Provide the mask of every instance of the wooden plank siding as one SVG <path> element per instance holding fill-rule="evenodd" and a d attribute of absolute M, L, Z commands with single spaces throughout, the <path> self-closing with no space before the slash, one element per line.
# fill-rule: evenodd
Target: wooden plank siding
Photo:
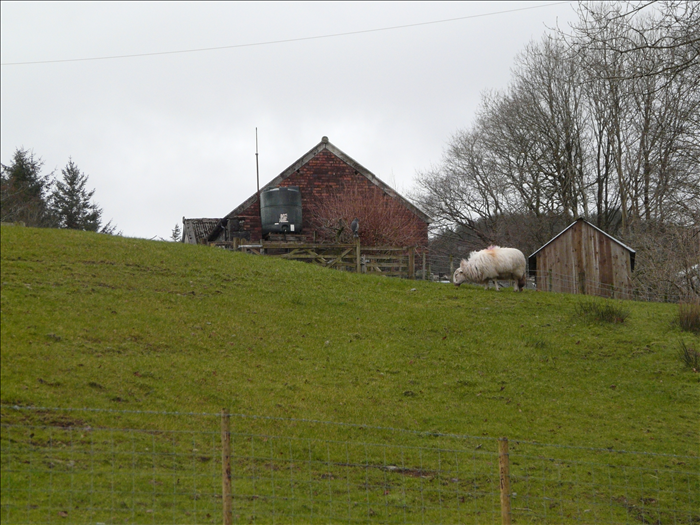
<path fill-rule="evenodd" d="M 577 293 L 617 298 L 631 298 L 632 294 L 631 278 L 632 268 L 632 255 L 634 251 L 584 220 L 579 219 L 571 225 L 530 257 L 530 266 L 536 270 L 530 273 L 536 277 L 537 290 L 565 293 Z"/>

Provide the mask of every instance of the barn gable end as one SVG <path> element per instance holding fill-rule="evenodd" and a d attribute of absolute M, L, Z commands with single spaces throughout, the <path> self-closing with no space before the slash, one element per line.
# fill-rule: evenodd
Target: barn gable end
<path fill-rule="evenodd" d="M 529 273 L 536 278 L 537 290 L 570 293 L 580 293 L 607 297 L 628 298 L 631 294 L 631 276 L 634 265 L 635 251 L 580 217 L 568 227 L 529 257 Z"/>
<path fill-rule="evenodd" d="M 427 246 L 428 239 L 427 230 L 430 219 L 427 215 L 360 164 L 329 142 L 324 136 L 320 143 L 309 151 L 266 185 L 260 188 L 260 192 L 277 187 L 295 186 L 300 189 L 302 200 L 302 228 L 304 240 L 313 241 L 314 235 L 311 220 L 321 204 L 330 197 L 345 191 L 356 190 L 364 194 L 377 193 L 400 202 L 402 212 L 397 219 L 401 221 L 401 227 L 415 232 L 414 237 L 421 240 L 420 244 Z M 255 242 L 262 238 L 262 230 L 258 193 L 251 196 L 217 222 L 206 237 L 205 242 L 226 241 L 236 237 Z"/>

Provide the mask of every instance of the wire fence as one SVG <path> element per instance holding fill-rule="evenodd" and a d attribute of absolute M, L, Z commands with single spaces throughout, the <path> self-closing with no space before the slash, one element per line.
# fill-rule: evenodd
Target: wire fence
<path fill-rule="evenodd" d="M 462 257 L 419 247 L 370 247 L 357 244 L 314 244 L 267 242 L 254 245 L 240 245 L 238 241 L 217 242 L 210 245 L 252 253 L 269 255 L 312 263 L 339 270 L 413 279 L 437 281 L 445 283 L 452 282 L 453 271 L 459 267 Z M 667 302 L 678 303 L 685 300 L 697 300 L 697 293 L 691 290 L 686 291 L 670 282 L 653 287 L 636 282 L 624 287 L 610 285 L 585 277 L 548 271 L 539 288 L 536 278 L 528 276 L 524 288 L 528 290 L 561 293 L 583 293 L 588 295 L 619 299 L 652 302 Z M 514 286 L 515 282 L 498 280 L 499 286 Z"/>
<path fill-rule="evenodd" d="M 698 457 L 555 445 L 521 441 L 295 419 L 260 417 L 242 415 L 2 407 L 1 455 L 2 461 L 1 519 L 3 523 L 249 523 L 598 523 L 654 523 L 695 524 L 700 522 L 700 461 Z"/>
<path fill-rule="evenodd" d="M 545 289 L 553 284 L 552 288 L 570 293 L 579 293 L 583 289 L 587 295 L 592 295 L 613 298 L 649 302 L 664 302 L 677 303 L 686 299 L 692 299 L 693 295 L 690 292 L 686 293 L 669 283 L 665 286 L 654 288 L 635 283 L 625 289 L 602 283 L 592 279 L 554 272 L 547 273 L 547 279 L 554 281 L 546 283 Z M 425 274 L 432 280 L 447 282 L 451 280 L 452 273 L 460 265 L 461 257 L 436 253 L 430 253 L 425 264 Z M 536 279 L 529 277 L 526 283 L 525 290 L 538 290 Z M 419 275 L 423 275 L 423 267 L 421 266 Z M 503 285 L 508 286 L 508 283 L 499 281 Z"/>

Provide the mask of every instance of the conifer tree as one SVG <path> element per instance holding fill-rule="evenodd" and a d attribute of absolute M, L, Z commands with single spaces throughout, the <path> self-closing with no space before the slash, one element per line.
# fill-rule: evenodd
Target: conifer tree
<path fill-rule="evenodd" d="M 18 147 L 13 155 L 12 162 L 8 165 L 1 164 L 0 186 L 1 222 L 23 222 L 28 226 L 40 227 L 52 225 L 48 204 L 49 193 L 52 183 L 50 179 L 52 174 L 42 176 L 41 171 L 44 162 L 32 152 Z"/>
<path fill-rule="evenodd" d="M 89 177 L 80 171 L 77 165 L 69 157 L 69 162 L 62 171 L 62 180 L 56 181 L 51 197 L 51 211 L 59 228 L 83 230 L 96 232 L 100 230 L 102 210 L 99 206 L 91 201 L 95 190 L 89 191 L 85 188 Z"/>
<path fill-rule="evenodd" d="M 176 242 L 180 242 L 182 238 L 182 231 L 179 224 L 177 222 L 171 233 L 171 237 L 172 241 Z"/>

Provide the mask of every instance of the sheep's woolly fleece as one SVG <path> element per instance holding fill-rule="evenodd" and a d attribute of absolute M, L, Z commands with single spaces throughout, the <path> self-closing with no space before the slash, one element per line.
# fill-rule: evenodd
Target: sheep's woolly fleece
<path fill-rule="evenodd" d="M 502 248 L 495 245 L 477 252 L 472 252 L 467 260 L 462 260 L 460 266 L 454 273 L 454 284 L 459 285 L 466 281 L 484 283 L 487 287 L 490 280 L 496 281 L 496 290 L 500 289 L 496 279 L 504 279 L 517 281 L 514 287 L 516 291 L 523 288 L 525 284 L 526 262 L 524 255 L 520 250 L 513 248 Z"/>

